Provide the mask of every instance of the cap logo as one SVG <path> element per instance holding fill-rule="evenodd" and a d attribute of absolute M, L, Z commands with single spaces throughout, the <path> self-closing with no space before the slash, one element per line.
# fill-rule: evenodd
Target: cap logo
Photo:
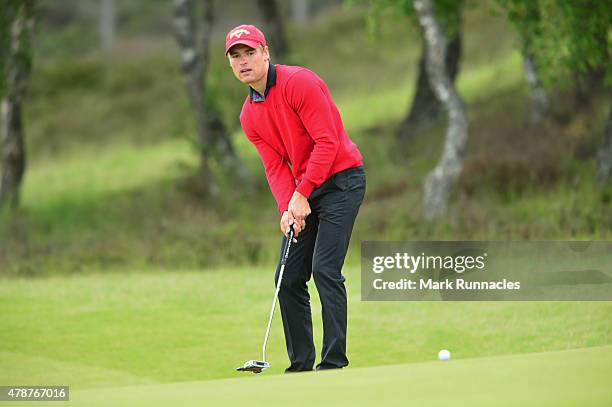
<path fill-rule="evenodd" d="M 229 36 L 229 39 L 231 39 L 234 37 L 238 38 L 239 39 L 242 35 L 246 34 L 247 35 L 251 33 L 248 30 L 244 29 L 238 29 L 233 31 L 232 31 Z"/>

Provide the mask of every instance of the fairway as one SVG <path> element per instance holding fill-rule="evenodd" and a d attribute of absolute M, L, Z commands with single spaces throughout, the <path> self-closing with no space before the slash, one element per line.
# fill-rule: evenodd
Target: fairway
<path fill-rule="evenodd" d="M 341 371 L 279 375 L 247 375 L 241 378 L 195 382 L 145 385 L 72 391 L 70 403 L 56 402 L 52 405 L 87 406 L 233 406 L 255 405 L 278 406 L 310 406 L 314 405 L 347 406 L 375 405 L 380 406 L 539 406 L 610 406 L 612 402 L 612 389 L 609 384 L 612 373 L 612 346 L 563 351 L 483 358 L 348 369 Z"/>

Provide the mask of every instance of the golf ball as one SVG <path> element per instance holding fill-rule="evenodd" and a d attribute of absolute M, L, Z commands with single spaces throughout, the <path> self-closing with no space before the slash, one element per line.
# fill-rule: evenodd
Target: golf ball
<path fill-rule="evenodd" d="M 451 354 L 449 350 L 445 349 L 443 349 L 439 351 L 438 356 L 439 360 L 444 361 L 446 361 L 450 359 L 451 358 Z"/>

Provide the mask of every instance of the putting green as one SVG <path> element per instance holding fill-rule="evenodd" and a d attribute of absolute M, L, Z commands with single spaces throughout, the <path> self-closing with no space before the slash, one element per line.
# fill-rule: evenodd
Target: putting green
<path fill-rule="evenodd" d="M 257 375 L 236 373 L 235 379 L 157 384 L 83 390 L 74 389 L 69 403 L 52 402 L 54 406 L 66 405 L 73 406 L 230 406 L 260 405 L 271 406 L 350 406 L 365 405 L 388 406 L 539 406 L 612 406 L 612 387 L 609 382 L 612 375 L 612 346 L 506 356 L 407 364 L 288 375 Z M 40 406 L 42 402 L 32 403 L 7 403 L 7 404 Z"/>

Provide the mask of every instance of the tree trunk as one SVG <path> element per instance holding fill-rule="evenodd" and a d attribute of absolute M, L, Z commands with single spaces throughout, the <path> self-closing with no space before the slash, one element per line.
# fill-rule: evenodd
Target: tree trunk
<path fill-rule="evenodd" d="M 429 128 L 438 118 L 443 109 L 442 105 L 437 98 L 428 80 L 426 67 L 427 41 L 423 40 L 422 51 L 419 63 L 419 69 L 416 92 L 414 96 L 408 113 L 402 123 L 399 130 L 399 137 L 403 140 L 409 140 L 423 131 Z M 458 31 L 449 45 L 446 57 L 446 63 L 447 73 L 454 84 L 458 72 L 462 49 L 461 33 Z"/>
<path fill-rule="evenodd" d="M 303 23 L 308 20 L 310 12 L 309 7 L 309 0 L 291 0 L 291 14 L 294 21 L 301 23 Z"/>
<path fill-rule="evenodd" d="M 599 92 L 602 87 L 605 77 L 605 69 L 590 68 L 583 72 L 575 72 L 574 75 L 575 80 L 574 93 L 574 103 L 577 109 L 583 109 L 588 108 L 591 104 L 593 99 L 593 95 Z"/>
<path fill-rule="evenodd" d="M 206 99 L 207 86 L 206 75 L 210 59 L 209 55 L 210 41 L 214 18 L 213 13 L 213 0 L 203 0 L 203 17 L 201 23 L 200 44 L 197 40 L 198 30 L 194 17 L 195 13 L 193 0 L 175 0 L 175 13 L 174 24 L 177 41 L 181 50 L 182 70 L 186 85 L 187 93 L 193 108 L 196 120 L 200 150 L 200 160 L 201 172 L 205 190 L 212 195 L 218 194 L 218 188 L 211 171 L 211 162 L 214 158 L 222 167 L 238 178 L 241 183 L 249 184 L 250 176 L 248 171 L 235 152 L 233 145 L 223 122 L 215 107 L 215 101 Z"/>
<path fill-rule="evenodd" d="M 612 184 L 612 107 L 611 105 L 608 117 L 608 121 L 604 132 L 603 139 L 598 151 L 597 158 L 597 177 L 599 182 L 604 185 L 608 184 Z"/>
<path fill-rule="evenodd" d="M 0 181 L 0 207 L 8 205 L 14 209 L 19 203 L 19 193 L 26 166 L 26 156 L 22 115 L 22 104 L 25 93 L 27 81 L 31 70 L 31 37 L 34 21 L 34 0 L 27 0 L 22 2 L 11 26 L 11 44 L 6 63 L 6 94 L 1 103 L 0 150 L 2 154 L 2 175 Z"/>
<path fill-rule="evenodd" d="M 414 7 L 427 44 L 426 67 L 429 79 L 437 97 L 444 106 L 448 113 L 449 120 L 442 157 L 432 172 L 427 175 L 424 187 L 424 214 L 426 219 L 431 220 L 445 214 L 448 206 L 448 202 L 452 186 L 462 170 L 468 135 L 468 125 L 464 105 L 449 76 L 445 65 L 447 44 L 446 39 L 435 17 L 431 0 L 414 0 Z"/>
<path fill-rule="evenodd" d="M 531 117 L 532 123 L 539 123 L 548 115 L 549 109 L 549 101 L 545 90 L 539 78 L 537 67 L 533 57 L 529 52 L 525 51 L 523 54 L 523 65 L 526 78 L 531 88 Z"/>
<path fill-rule="evenodd" d="M 100 45 L 103 51 L 108 52 L 114 47 L 116 13 L 114 0 L 101 0 L 100 7 L 99 25 L 100 41 Z"/>
<path fill-rule="evenodd" d="M 214 154 L 221 167 L 228 170 L 234 176 L 246 187 L 250 185 L 251 181 L 251 177 L 248 170 L 237 154 L 229 136 L 225 125 L 222 120 L 221 115 L 212 103 L 205 103 L 205 107 L 208 111 L 207 120 L 208 128 L 211 134 L 215 149 Z"/>
<path fill-rule="evenodd" d="M 204 63 L 201 52 L 198 48 L 196 38 L 196 27 L 194 16 L 193 0 L 174 0 L 174 21 L 175 35 L 181 51 L 182 71 L 186 86 L 187 93 L 195 114 L 200 150 L 200 173 L 206 193 L 213 195 L 218 194 L 218 187 L 215 181 L 210 168 L 211 153 L 210 148 L 213 144 L 212 136 L 208 126 L 208 116 L 204 104 L 204 96 L 202 91 L 204 74 Z M 206 5 L 211 1 L 205 0 Z"/>
<path fill-rule="evenodd" d="M 250 172 L 236 153 L 232 142 L 230 136 L 218 110 L 214 100 L 204 98 L 204 108 L 207 113 L 207 123 L 214 149 L 215 156 L 221 167 L 227 170 L 239 180 L 245 187 L 251 184 Z M 202 92 L 206 97 L 207 91 L 207 83 L 206 78 L 210 59 L 209 54 L 210 42 L 214 20 L 213 0 L 205 0 L 204 5 L 202 24 L 201 44 L 202 66 Z"/>
<path fill-rule="evenodd" d="M 271 54 L 274 55 L 277 60 L 282 61 L 287 57 L 289 51 L 284 29 L 284 20 L 277 1 L 275 0 L 258 0 L 258 4 L 261 11 L 266 29 L 266 35 L 269 40 L 268 44 L 271 50 Z"/>

